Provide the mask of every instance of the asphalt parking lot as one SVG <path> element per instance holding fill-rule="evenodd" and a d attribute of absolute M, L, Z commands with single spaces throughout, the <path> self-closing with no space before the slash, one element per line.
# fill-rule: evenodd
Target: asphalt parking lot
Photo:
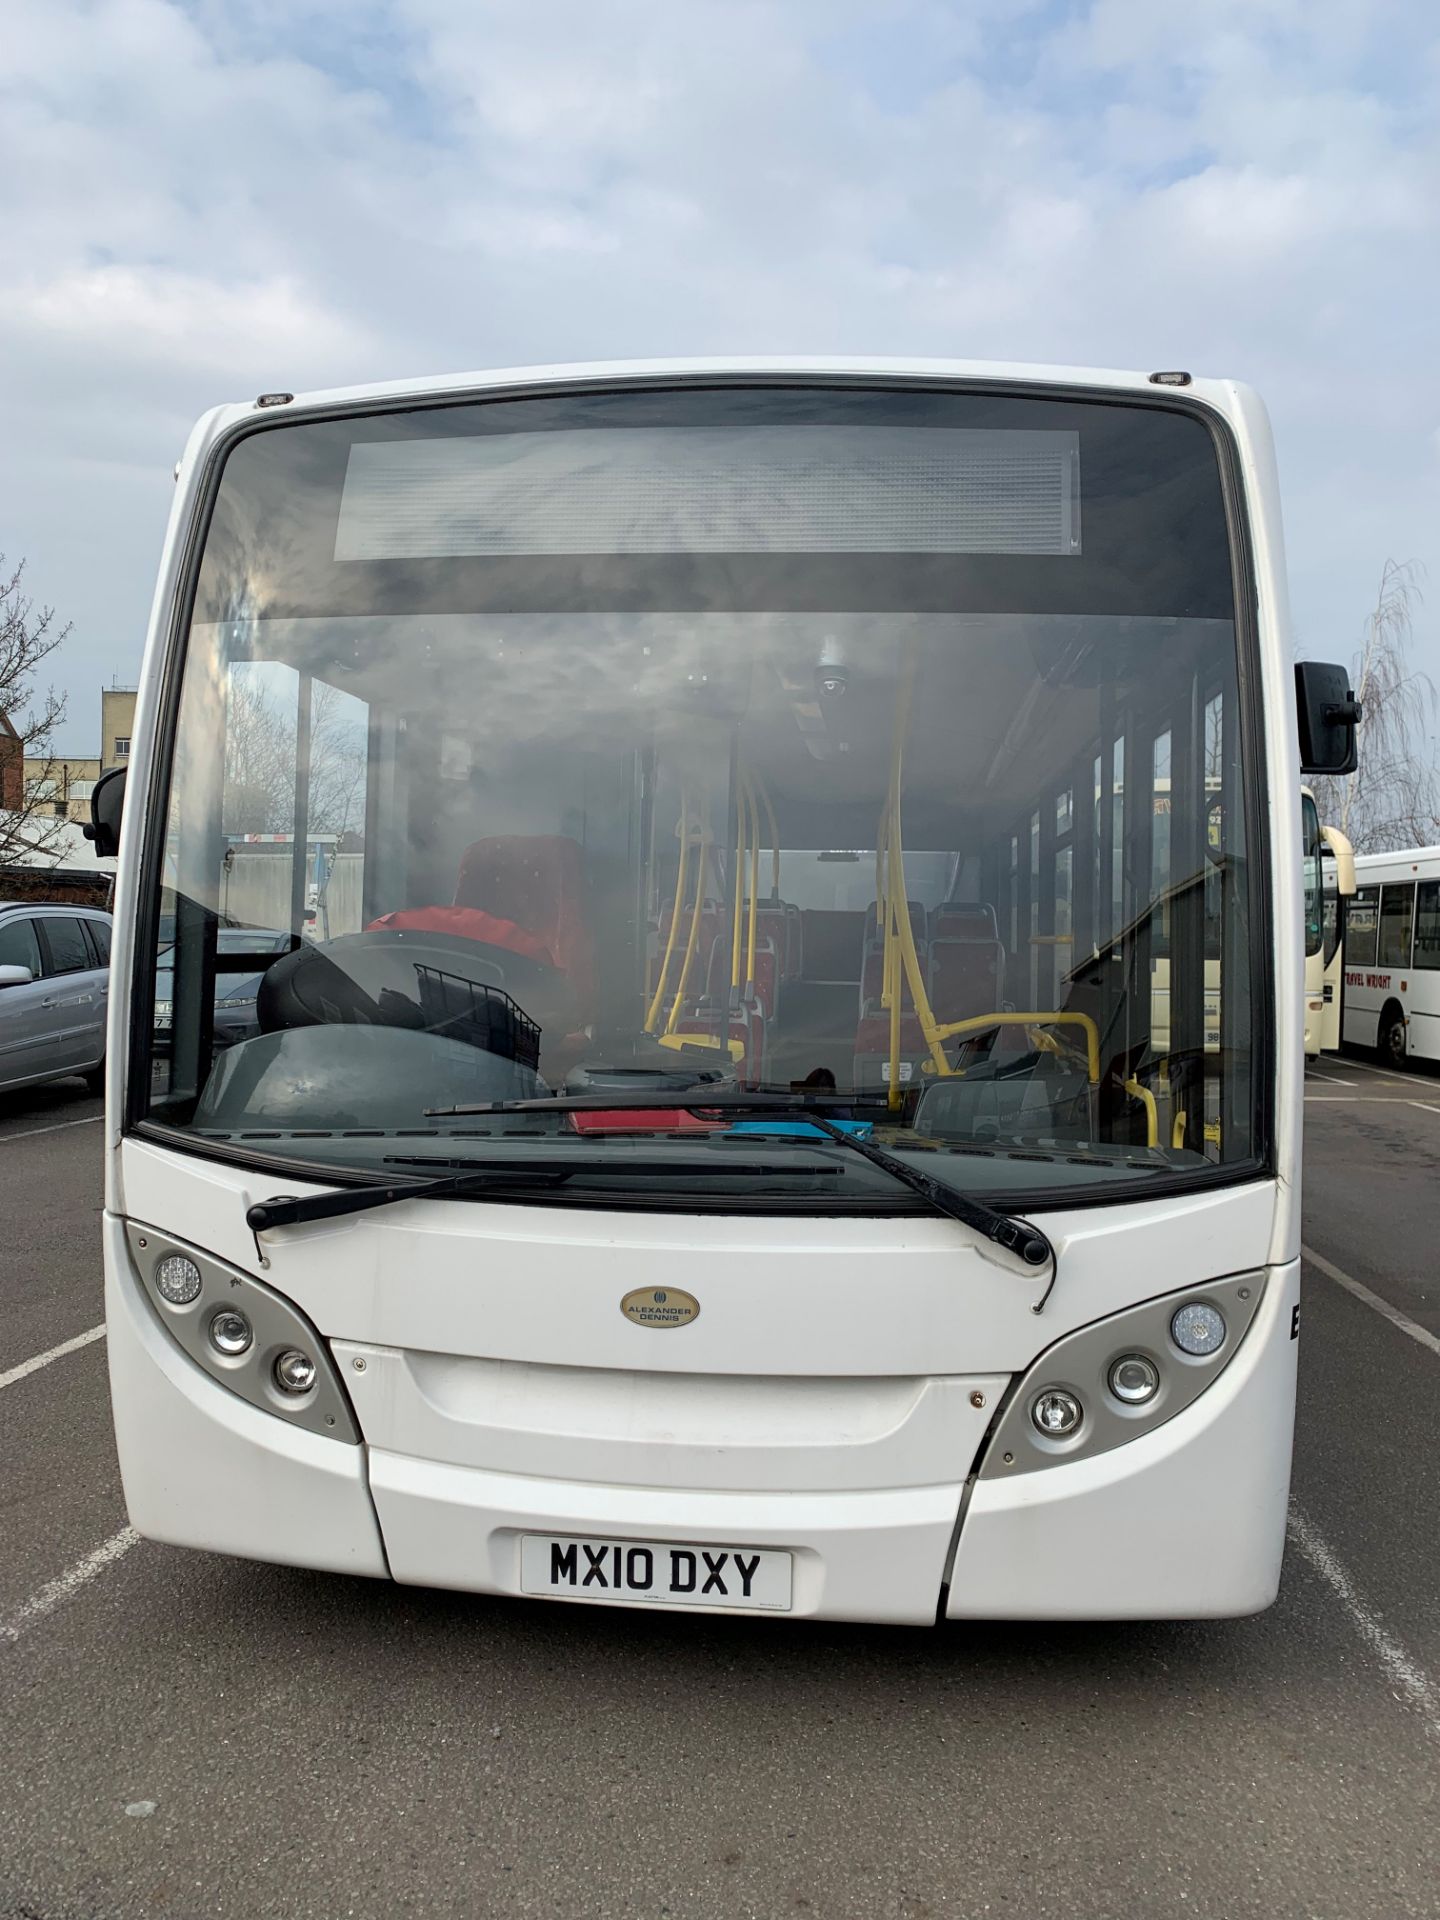
<path fill-rule="evenodd" d="M 1291 1545 L 1280 1603 L 1254 1620 L 1206 1625 L 958 1628 L 930 1633 L 559 1608 L 427 1592 L 231 1562 L 136 1541 L 127 1527 L 109 1429 L 99 1261 L 101 1117 L 79 1081 L 0 1103 L 0 1757 L 0 1915 L 12 1920 L 369 1915 L 958 1915 L 1382 1917 L 1440 1912 L 1440 1286 L 1434 1248 L 1440 1175 L 1440 1079 L 1328 1059 L 1307 1082 L 1306 1295 Z"/>

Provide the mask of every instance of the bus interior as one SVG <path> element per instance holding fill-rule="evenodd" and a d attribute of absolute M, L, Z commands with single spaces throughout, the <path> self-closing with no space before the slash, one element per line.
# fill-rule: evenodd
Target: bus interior
<path fill-rule="evenodd" d="M 1252 1153 L 1250 955 L 1235 637 L 1229 620 L 1059 613 L 471 612 L 253 619 L 241 613 L 191 630 L 157 915 L 174 1023 L 149 1070 L 148 1119 L 265 1150 L 354 1165 L 377 1136 L 465 1136 L 473 1153 L 500 1127 L 445 1110 L 553 1092 L 655 1094 L 656 1106 L 555 1115 L 551 1128 L 577 1145 L 735 1130 L 734 1119 L 664 1098 L 721 1088 L 829 1094 L 832 1111 L 905 1147 L 946 1146 L 1014 1160 L 1185 1168 Z M 227 970 L 260 975 L 255 1036 L 219 1049 L 213 1020 Z M 232 929 L 257 929 L 253 954 Z"/>

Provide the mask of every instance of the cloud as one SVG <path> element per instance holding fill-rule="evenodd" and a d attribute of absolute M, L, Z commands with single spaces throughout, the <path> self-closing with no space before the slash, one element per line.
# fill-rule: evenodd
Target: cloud
<path fill-rule="evenodd" d="M 1144 366 L 1184 365 L 1254 380 L 1277 419 L 1300 639 L 1314 651 L 1349 647 L 1387 552 L 1436 564 L 1438 377 L 1429 345 L 1440 285 L 1433 206 L 1440 200 L 1440 26 L 1426 0 L 1212 0 L 968 0 L 694 0 L 682 7 L 556 0 L 524 9 L 496 0 L 10 0 L 0 105 L 5 285 L 0 295 L 0 391 L 7 445 L 0 471 L 0 548 L 30 555 L 33 588 L 77 623 L 69 658 L 76 747 L 95 732 L 95 683 L 135 669 L 174 462 L 190 420 L 208 404 L 265 390 L 534 361 L 697 351 L 875 351 Z"/>

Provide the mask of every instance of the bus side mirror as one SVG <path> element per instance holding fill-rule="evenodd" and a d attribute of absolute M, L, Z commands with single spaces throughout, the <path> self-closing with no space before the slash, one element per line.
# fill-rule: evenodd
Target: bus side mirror
<path fill-rule="evenodd" d="M 1354 772 L 1358 764 L 1357 731 L 1362 709 L 1350 687 L 1347 668 L 1313 662 L 1296 663 L 1295 678 L 1301 769 L 1303 775 L 1346 775 Z"/>
<path fill-rule="evenodd" d="M 84 836 L 93 843 L 97 858 L 112 858 L 118 853 L 120 829 L 123 817 L 127 768 L 110 769 L 97 780 L 91 795 L 91 820 L 83 829 Z"/>

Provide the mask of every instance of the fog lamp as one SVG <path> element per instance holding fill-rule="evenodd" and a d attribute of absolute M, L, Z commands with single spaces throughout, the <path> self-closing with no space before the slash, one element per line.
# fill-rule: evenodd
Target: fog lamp
<path fill-rule="evenodd" d="M 1205 1357 L 1218 1351 L 1226 1339 L 1226 1323 L 1219 1310 L 1206 1302 L 1192 1301 L 1180 1307 L 1171 1318 L 1170 1332 L 1176 1346 L 1190 1356 Z"/>
<path fill-rule="evenodd" d="M 1081 1403 L 1075 1395 L 1063 1389 L 1045 1389 L 1038 1395 L 1032 1405 L 1031 1414 L 1032 1423 L 1041 1434 L 1051 1437 L 1065 1437 L 1073 1433 L 1080 1425 L 1083 1415 Z"/>
<path fill-rule="evenodd" d="M 288 1349 L 280 1354 L 274 1365 L 274 1376 L 277 1386 L 285 1393 L 294 1395 L 303 1394 L 313 1386 L 316 1376 L 316 1364 L 310 1357 L 299 1349 Z"/>
<path fill-rule="evenodd" d="M 1109 1369 L 1108 1382 L 1111 1391 L 1117 1399 L 1128 1405 L 1141 1405 L 1151 1400 L 1159 1389 L 1160 1379 L 1159 1369 L 1148 1357 L 1137 1354 L 1127 1354 L 1117 1359 Z"/>
<path fill-rule="evenodd" d="M 209 1336 L 211 1343 L 220 1354 L 232 1357 L 242 1354 L 250 1347 L 253 1338 L 251 1326 L 245 1315 L 237 1310 L 227 1309 L 217 1313 L 209 1323 Z"/>
<path fill-rule="evenodd" d="M 202 1278 L 200 1271 L 194 1262 L 182 1255 L 170 1255 L 160 1261 L 154 1270 L 154 1281 L 157 1290 L 165 1301 L 176 1306 L 191 1304 L 201 1292 Z"/>

